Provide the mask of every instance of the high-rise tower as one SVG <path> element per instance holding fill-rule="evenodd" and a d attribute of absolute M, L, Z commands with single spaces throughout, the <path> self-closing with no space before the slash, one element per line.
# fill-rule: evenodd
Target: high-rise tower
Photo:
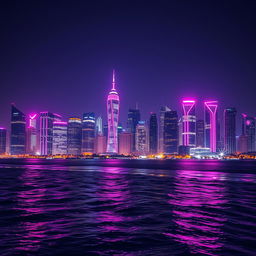
<path fill-rule="evenodd" d="M 182 103 L 183 111 L 183 115 L 182 119 L 183 127 L 182 131 L 183 143 L 184 146 L 188 146 L 195 147 L 196 143 L 196 124 L 195 105 L 195 100 L 183 100 Z"/>
<path fill-rule="evenodd" d="M 118 94 L 115 87 L 115 71 L 113 70 L 112 84 L 112 88 L 108 96 L 107 101 L 107 110 L 108 130 L 107 149 L 107 153 L 111 153 L 115 154 L 118 153 L 118 129 L 119 109 L 119 105 L 120 103 Z"/>
<path fill-rule="evenodd" d="M 216 152 L 217 150 L 217 116 L 218 102 L 216 101 L 206 101 L 204 102 L 205 110 L 205 146 L 211 149 L 212 152 Z"/>
<path fill-rule="evenodd" d="M 237 112 L 235 108 L 228 108 L 224 110 L 224 148 L 227 153 L 231 154 L 236 152 L 236 116 Z"/>
<path fill-rule="evenodd" d="M 155 113 L 151 113 L 150 115 L 149 128 L 149 150 L 151 154 L 155 154 L 157 153 L 158 141 L 158 132 L 157 117 Z"/>

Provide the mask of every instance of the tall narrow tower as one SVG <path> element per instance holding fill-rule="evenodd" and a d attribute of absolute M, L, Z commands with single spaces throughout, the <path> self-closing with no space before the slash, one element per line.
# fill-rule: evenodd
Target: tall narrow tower
<path fill-rule="evenodd" d="M 119 100 L 119 96 L 115 88 L 115 72 L 113 69 L 112 84 L 112 88 L 108 96 L 107 101 L 107 110 L 108 130 L 107 149 L 107 153 L 118 153 L 118 129 L 119 109 L 120 102 Z"/>
<path fill-rule="evenodd" d="M 217 151 L 217 116 L 218 102 L 216 101 L 206 101 L 204 102 L 205 108 L 205 141 L 206 147 L 209 147 L 213 153 Z"/>

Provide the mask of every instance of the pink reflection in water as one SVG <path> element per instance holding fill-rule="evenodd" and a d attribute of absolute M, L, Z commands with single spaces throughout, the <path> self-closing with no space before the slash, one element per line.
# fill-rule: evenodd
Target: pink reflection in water
<path fill-rule="evenodd" d="M 225 187 L 219 182 L 225 179 L 225 174 L 216 172 L 181 171 L 178 171 L 175 177 L 175 188 L 173 192 L 169 194 L 170 198 L 169 203 L 174 207 L 173 214 L 173 220 L 176 225 L 175 232 L 171 233 L 164 233 L 168 236 L 172 237 L 176 240 L 188 246 L 192 254 L 193 253 L 211 255 L 218 255 L 218 249 L 223 246 L 221 229 L 227 219 L 216 211 L 216 209 L 223 210 L 227 204 Z"/>

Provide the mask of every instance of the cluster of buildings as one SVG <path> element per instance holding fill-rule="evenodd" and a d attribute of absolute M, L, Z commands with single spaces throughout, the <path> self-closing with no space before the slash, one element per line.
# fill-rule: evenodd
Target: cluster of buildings
<path fill-rule="evenodd" d="M 224 121 L 221 126 L 219 119 L 219 107 L 217 101 L 207 101 L 203 102 L 204 108 L 204 119 L 198 119 L 196 113 L 196 101 L 193 99 L 187 99 L 183 100 L 181 106 L 183 115 L 179 116 L 177 111 L 173 110 L 166 106 L 161 107 L 159 115 L 155 113 L 150 113 L 149 121 L 141 120 L 139 108 L 129 109 L 126 128 L 124 129 L 119 122 L 120 101 L 115 82 L 115 74 L 113 71 L 112 87 L 107 99 L 107 124 L 103 125 L 103 121 L 102 117 L 96 117 L 93 112 L 84 113 L 82 117 L 72 117 L 64 121 L 61 116 L 55 113 L 47 112 L 43 112 L 26 115 L 13 104 L 11 108 L 11 127 L 9 137 L 6 128 L 0 128 L 0 154 L 21 155 L 39 155 L 43 156 L 56 155 L 67 155 L 76 156 L 88 154 L 129 155 L 141 156 L 162 154 L 171 155 L 195 155 L 234 154 L 238 152 L 252 152 L 256 151 L 256 122 L 255 118 L 242 114 L 242 134 L 237 137 L 236 134 L 237 112 L 235 108 L 226 108 L 223 113 L 224 117 Z"/>

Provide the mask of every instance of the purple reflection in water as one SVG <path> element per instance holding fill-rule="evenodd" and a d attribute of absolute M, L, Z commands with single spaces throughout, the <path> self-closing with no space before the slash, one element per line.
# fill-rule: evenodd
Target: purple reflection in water
<path fill-rule="evenodd" d="M 173 220 L 176 227 L 174 233 L 166 233 L 166 235 L 175 238 L 175 240 L 184 244 L 190 248 L 191 253 L 211 255 L 218 255 L 218 250 L 223 246 L 221 229 L 227 219 L 219 214 L 217 209 L 223 210 L 228 202 L 225 195 L 226 191 L 224 186 L 218 182 L 224 179 L 226 174 L 215 172 L 180 171 L 176 173 L 175 180 L 175 187 L 173 193 L 168 194 L 170 198 L 169 202 L 173 208 Z"/>

